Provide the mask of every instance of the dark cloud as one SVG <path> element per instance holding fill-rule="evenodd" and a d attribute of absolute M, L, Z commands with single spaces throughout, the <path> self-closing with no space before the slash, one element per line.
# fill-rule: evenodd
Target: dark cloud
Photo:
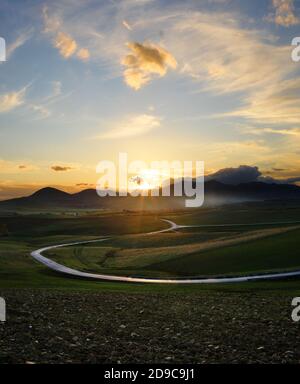
<path fill-rule="evenodd" d="M 295 183 L 300 182 L 300 177 L 296 177 L 294 178 L 290 178 L 286 179 L 286 181 L 284 182 L 289 183 Z"/>
<path fill-rule="evenodd" d="M 73 169 L 72 167 L 68 166 L 63 166 L 55 165 L 51 167 L 51 169 L 58 172 L 63 171 L 68 171 Z"/>
<path fill-rule="evenodd" d="M 247 183 L 251 182 L 258 181 L 258 178 L 262 175 L 258 168 L 259 167 L 253 167 L 245 165 L 242 165 L 237 168 L 225 168 L 218 171 L 213 174 L 209 175 L 205 180 L 210 180 L 212 179 L 221 182 L 225 184 L 231 184 L 236 185 L 242 183 Z"/>
<path fill-rule="evenodd" d="M 218 171 L 206 177 L 206 181 L 211 180 L 215 180 L 221 182 L 225 184 L 237 185 L 242 183 L 259 182 L 269 183 L 284 184 L 291 184 L 295 183 L 300 182 L 300 177 L 289 178 L 285 179 L 276 179 L 270 176 L 264 176 L 257 166 L 252 166 L 242 165 L 236 168 L 225 168 Z M 280 169 L 275 169 L 278 171 Z"/>

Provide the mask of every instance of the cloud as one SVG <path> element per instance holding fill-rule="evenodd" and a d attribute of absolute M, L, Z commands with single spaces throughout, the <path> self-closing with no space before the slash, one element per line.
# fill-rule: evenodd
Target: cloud
<path fill-rule="evenodd" d="M 1 95 L 0 96 L 0 113 L 7 112 L 16 108 L 20 106 L 25 103 L 24 99 L 27 87 L 25 87 L 18 91 L 15 91 L 11 92 Z"/>
<path fill-rule="evenodd" d="M 264 176 L 257 166 L 240 165 L 239 167 L 233 168 L 235 167 L 221 169 L 214 173 L 207 176 L 205 181 L 211 180 L 215 180 L 225 184 L 236 185 L 243 183 L 260 182 L 268 183 L 285 184 L 292 184 L 300 181 L 300 177 L 295 177 L 283 179 L 278 179 L 268 176 Z"/>
<path fill-rule="evenodd" d="M 84 60 L 88 60 L 90 58 L 90 54 L 89 50 L 85 48 L 82 48 L 77 51 L 77 57 L 84 61 Z"/>
<path fill-rule="evenodd" d="M 12 42 L 12 43 L 7 46 L 6 54 L 6 58 L 7 60 L 12 56 L 15 51 L 26 43 L 31 37 L 33 32 L 32 33 L 32 29 L 28 29 L 30 30 L 24 31 Z"/>
<path fill-rule="evenodd" d="M 248 140 L 246 141 L 238 140 L 236 141 L 210 142 L 205 145 L 204 150 L 205 148 L 209 149 L 209 152 L 212 157 L 217 157 L 223 161 L 225 161 L 230 158 L 238 160 L 241 157 L 250 159 L 254 159 L 258 156 L 264 156 L 270 153 L 270 149 L 263 140 Z"/>
<path fill-rule="evenodd" d="M 40 105 L 30 104 L 30 106 L 29 106 L 34 112 L 38 112 L 39 115 L 41 119 L 48 118 L 51 114 L 51 113 L 48 108 L 44 107 L 46 106 Z"/>
<path fill-rule="evenodd" d="M 38 170 L 38 166 L 25 162 L 12 161 L 8 160 L 0 159 L 0 174 L 18 174 L 22 172 L 26 172 Z"/>
<path fill-rule="evenodd" d="M 51 84 L 51 88 L 48 95 L 45 97 L 36 101 L 34 101 L 28 104 L 28 108 L 32 110 L 34 112 L 36 112 L 37 116 L 34 120 L 46 119 L 52 115 L 52 113 L 49 109 L 48 107 L 59 100 L 62 93 L 62 85 L 60 81 L 52 81 Z"/>
<path fill-rule="evenodd" d="M 127 67 L 124 72 L 124 77 L 126 84 L 136 90 L 140 89 L 144 85 L 148 83 L 152 78 L 156 74 L 162 77 L 167 73 L 168 68 L 176 69 L 177 65 L 177 60 L 167 50 L 153 43 L 143 43 L 132 42 L 127 44 L 128 48 L 133 52 L 123 57 L 122 64 Z"/>
<path fill-rule="evenodd" d="M 126 49 L 126 42 L 131 41 L 133 33 L 139 36 L 148 37 L 152 42 L 153 36 L 159 35 L 159 47 L 167 47 L 168 52 L 177 63 L 177 71 L 180 75 L 180 80 L 187 79 L 187 85 L 195 92 L 210 92 L 212 96 L 240 92 L 232 97 L 233 104 L 238 99 L 239 107 L 232 107 L 233 112 L 226 115 L 247 119 L 266 124 L 298 124 L 300 120 L 298 104 L 300 88 L 297 77 L 297 68 L 290 58 L 291 48 L 289 42 L 282 44 L 278 37 L 255 21 L 235 11 L 207 11 L 208 7 L 191 4 L 187 7 L 178 3 L 162 7 L 158 2 L 124 1 L 120 7 L 114 2 L 106 2 L 100 7 L 83 7 L 79 0 L 60 7 L 51 7 L 52 13 L 47 11 L 44 17 L 45 30 L 54 37 L 59 31 L 66 33 L 75 41 L 80 49 L 83 40 L 92 57 L 98 61 L 104 76 L 118 78 L 122 70 L 125 82 L 132 88 L 137 90 L 149 83 L 155 77 L 164 76 L 170 65 L 163 66 L 155 61 L 149 61 L 146 54 L 154 44 L 130 42 L 129 46 L 130 54 Z M 292 12 L 296 19 L 293 1 L 279 0 L 273 2 L 275 11 L 273 17 Z M 289 16 L 285 24 L 297 21 Z M 78 22 L 74 23 L 74 15 L 79 12 Z M 129 27 L 134 26 L 134 32 L 130 31 L 123 22 L 127 23 Z M 234 9 L 223 6 L 219 9 Z M 143 68 L 146 61 L 148 68 Z M 121 69 L 120 62 L 125 66 Z M 75 53 L 72 57 L 78 58 Z"/>
<path fill-rule="evenodd" d="M 272 170 L 276 172 L 282 172 L 287 170 L 283 168 L 282 168 L 273 168 Z"/>
<path fill-rule="evenodd" d="M 138 115 L 132 116 L 126 119 L 122 122 L 118 124 L 114 124 L 115 127 L 101 135 L 96 138 L 103 139 L 117 139 L 126 137 L 130 137 L 145 134 L 156 128 L 160 127 L 161 123 L 161 119 L 159 117 L 149 114 L 142 114 Z"/>
<path fill-rule="evenodd" d="M 70 36 L 63 32 L 58 32 L 58 33 L 55 38 L 54 42 L 54 46 L 58 49 L 60 53 L 64 58 L 68 58 L 72 56 L 75 52 L 77 49 L 77 44 L 75 40 Z"/>
<path fill-rule="evenodd" d="M 125 28 L 130 31 L 134 30 L 133 29 L 129 23 L 125 20 L 123 20 L 122 23 Z"/>
<path fill-rule="evenodd" d="M 67 31 L 70 36 L 83 39 L 90 52 L 112 76 L 119 77 L 119 71 L 118 63 L 125 61 L 124 79 L 128 85 L 135 89 L 139 89 L 150 81 L 155 76 L 160 76 L 164 72 L 160 66 L 155 66 L 155 72 L 150 71 L 141 69 L 136 59 L 137 55 L 134 50 L 138 49 L 138 57 L 144 48 L 155 44 L 146 43 L 135 46 L 134 42 L 129 43 L 129 48 L 132 53 L 128 55 L 124 49 L 125 43 L 129 41 L 132 25 L 136 34 L 142 36 L 152 36 L 162 30 L 161 41 L 176 60 L 180 73 L 192 78 L 196 82 L 201 83 L 197 88 L 201 90 L 206 89 L 221 92 L 249 91 L 254 88 L 279 81 L 282 75 L 288 75 L 290 71 L 294 71 L 295 67 L 290 59 L 290 46 L 282 46 L 277 43 L 276 38 L 267 31 L 254 29 L 253 23 L 236 12 L 208 12 L 204 10 L 199 11 L 200 6 L 196 7 L 177 4 L 162 8 L 156 1 L 125 1 L 121 8 L 112 2 L 107 2 L 100 8 L 84 8 L 78 5 L 78 9 L 81 13 L 77 23 L 73 22 L 74 10 L 70 11 L 69 7 L 59 8 L 64 18 L 60 17 L 59 22 L 54 20 L 50 23 L 52 29 Z"/>
<path fill-rule="evenodd" d="M 265 128 L 249 127 L 248 129 L 246 126 L 246 130 L 245 128 L 244 133 L 256 135 L 272 134 L 286 136 L 300 136 L 300 128 L 287 128 L 283 129 Z"/>
<path fill-rule="evenodd" d="M 299 24 L 300 20 L 299 19 L 295 14 L 294 0 L 272 0 L 273 6 L 275 9 L 275 16 L 271 17 L 273 21 L 277 24 L 282 26 L 287 27 Z"/>
<path fill-rule="evenodd" d="M 287 61 L 290 56 L 290 47 L 273 44 L 276 38 L 265 31 L 251 29 L 246 20 L 237 14 L 231 13 L 208 13 L 192 12 L 180 18 L 174 18 L 171 28 L 170 35 L 166 38 L 166 42 L 181 64 L 180 72 L 198 82 L 201 89 L 220 93 L 230 93 L 240 91 L 250 92 L 258 88 L 277 82 L 284 75 L 295 69 L 292 62 Z M 260 65 L 256 66 L 259 61 Z"/>
<path fill-rule="evenodd" d="M 54 80 L 56 81 L 52 81 L 48 84 L 50 85 L 48 93 L 48 95 L 42 98 L 40 101 L 43 105 L 47 105 L 52 103 L 60 99 L 59 96 L 63 95 L 62 94 L 62 84 L 60 81 Z"/>
<path fill-rule="evenodd" d="M 292 184 L 300 182 L 300 177 L 294 177 L 290 178 L 281 180 L 276 180 L 277 184 L 278 182 L 281 183 L 287 183 Z"/>
<path fill-rule="evenodd" d="M 31 83 L 27 85 L 21 89 L 17 91 L 12 91 L 5 94 L 0 95 L 0 113 L 8 112 L 20 106 L 24 105 L 27 109 L 32 111 L 39 115 L 39 118 L 46 118 L 50 116 L 52 112 L 48 109 L 48 105 L 57 101 L 62 92 L 61 91 L 61 83 L 58 81 L 53 81 L 51 84 L 51 90 L 48 96 L 35 101 L 36 100 L 25 100 L 26 91 L 31 85 Z"/>
<path fill-rule="evenodd" d="M 51 169 L 54 171 L 59 172 L 63 172 L 68 171 L 73 169 L 73 168 L 69 166 L 65 166 L 55 165 L 50 167 L 52 168 Z"/>
<path fill-rule="evenodd" d="M 76 40 L 69 34 L 63 31 L 63 22 L 61 18 L 56 15 L 49 15 L 47 6 L 45 6 L 42 11 L 44 22 L 44 32 L 51 35 L 54 35 L 53 42 L 54 47 L 58 49 L 60 53 L 63 58 L 67 59 L 75 55 L 76 52 L 76 57 L 83 61 L 87 61 L 90 57 L 90 51 L 86 48 L 80 48 Z"/>
<path fill-rule="evenodd" d="M 215 180 L 221 182 L 225 184 L 231 184 L 236 185 L 242 183 L 247 183 L 255 181 L 261 176 L 261 172 L 259 171 L 258 167 L 254 166 L 255 167 L 244 165 L 242 165 L 237 168 L 227 168 L 221 169 L 205 178 L 208 180 Z"/>
<path fill-rule="evenodd" d="M 293 124 L 300 124 L 299 94 L 300 90 L 300 78 L 294 78 L 286 80 L 278 80 L 275 84 L 270 84 L 263 89 L 260 89 L 250 94 L 245 101 L 245 105 L 241 108 L 227 115 L 243 117 L 263 123 L 280 124 L 284 123 Z"/>
<path fill-rule="evenodd" d="M 285 129 L 277 129 L 267 128 L 263 130 L 265 131 L 263 132 L 269 133 L 281 135 L 294 136 L 300 136 L 300 130 L 299 128 Z"/>
<path fill-rule="evenodd" d="M 44 6 L 42 10 L 42 12 L 44 23 L 44 32 L 47 33 L 58 31 L 61 26 L 61 22 L 60 18 L 56 15 L 49 15 L 49 11 L 47 6 Z"/>
<path fill-rule="evenodd" d="M 242 158 L 244 164 L 256 164 L 261 166 L 266 164 L 266 162 L 271 163 L 271 166 L 283 166 L 283 164 L 277 162 L 278 154 L 278 150 L 273 148 L 269 143 L 261 139 L 251 140 L 244 140 L 239 136 L 235 141 L 233 140 L 226 141 L 221 139 L 217 140 L 212 140 L 204 139 L 201 141 L 195 139 L 194 142 L 187 142 L 187 145 L 182 141 L 182 150 L 189 151 L 191 157 L 192 153 L 194 157 L 199 158 L 199 152 L 201 158 L 205 163 L 212 171 L 220 168 L 220 165 L 234 166 L 240 163 Z M 276 164 L 274 161 L 276 157 Z M 285 158 L 287 160 L 286 155 Z"/>
<path fill-rule="evenodd" d="M 52 81 L 52 94 L 47 98 L 48 100 L 56 97 L 61 95 L 62 91 L 62 83 L 59 81 Z"/>

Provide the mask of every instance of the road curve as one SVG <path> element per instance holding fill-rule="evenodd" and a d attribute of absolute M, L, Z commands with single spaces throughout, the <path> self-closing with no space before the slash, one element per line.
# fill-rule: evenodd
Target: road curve
<path fill-rule="evenodd" d="M 54 271 L 69 275 L 76 277 L 80 277 L 89 279 L 136 283 L 173 284 L 205 284 L 228 283 L 234 283 L 254 281 L 278 279 L 300 276 L 300 270 L 288 272 L 276 273 L 269 273 L 244 276 L 207 278 L 173 279 L 165 279 L 147 278 L 111 275 L 97 274 L 79 271 L 65 266 L 43 256 L 42 253 L 49 250 L 64 247 L 97 242 L 102 242 L 107 240 L 111 237 L 103 237 L 98 239 L 48 246 L 31 252 L 31 256 L 36 260 Z M 146 233 L 143 235 L 149 235 L 162 233 L 182 228 L 194 227 L 195 226 L 179 225 L 169 220 L 162 220 L 170 224 L 169 228 L 153 232 Z"/>

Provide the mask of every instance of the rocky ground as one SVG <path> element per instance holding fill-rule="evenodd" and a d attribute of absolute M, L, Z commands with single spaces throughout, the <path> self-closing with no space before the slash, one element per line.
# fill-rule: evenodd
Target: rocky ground
<path fill-rule="evenodd" d="M 160 362 L 173 363 L 300 363 L 300 323 L 294 323 L 291 318 L 291 297 L 267 293 L 263 294 L 203 292 L 188 294 L 168 294 L 146 293 L 141 294 L 123 293 L 92 293 L 33 290 L 9 290 L 0 292 L 7 302 L 7 323 L 0 323 L 0 363 L 156 363 Z"/>

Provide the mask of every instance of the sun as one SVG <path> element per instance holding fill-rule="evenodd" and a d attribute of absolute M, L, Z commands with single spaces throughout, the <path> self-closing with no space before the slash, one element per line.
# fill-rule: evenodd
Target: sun
<path fill-rule="evenodd" d="M 162 175 L 160 171 L 156 169 L 145 169 L 143 170 L 142 170 L 136 175 L 130 178 L 130 182 L 132 183 L 132 188 L 138 190 L 149 190 L 153 189 L 158 188 L 162 185 Z"/>

